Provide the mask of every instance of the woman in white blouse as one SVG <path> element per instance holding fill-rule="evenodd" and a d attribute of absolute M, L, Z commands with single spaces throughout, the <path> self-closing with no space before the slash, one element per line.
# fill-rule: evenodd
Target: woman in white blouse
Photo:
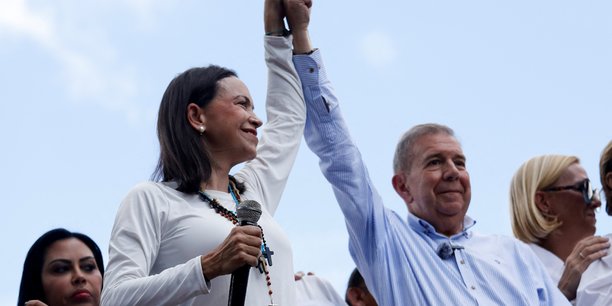
<path fill-rule="evenodd" d="M 601 205 L 597 190 L 593 189 L 585 171 L 576 156 L 552 155 L 544 155 L 530 159 L 521 166 L 513 177 L 510 190 L 510 202 L 513 233 L 519 239 L 529 244 L 546 267 L 553 280 L 558 283 L 559 288 L 570 301 L 574 300 L 582 275 L 591 263 L 606 255 L 610 245 L 607 238 L 595 236 L 596 211 Z"/>
<path fill-rule="evenodd" d="M 163 96 L 159 111 L 157 131 L 161 150 L 156 175 L 158 181 L 139 184 L 130 191 L 120 206 L 111 235 L 109 260 L 102 298 L 102 305 L 199 305 L 210 306 L 227 305 L 231 273 L 244 265 L 258 267 L 250 269 L 245 305 L 295 305 L 295 286 L 290 241 L 273 218 L 301 141 L 306 116 L 300 83 L 292 62 L 292 40 L 284 26 L 281 0 L 265 0 L 265 48 L 268 71 L 268 92 L 266 104 L 267 121 L 264 125 L 253 111 L 255 103 L 246 86 L 233 71 L 216 66 L 189 69 L 172 80 Z M 236 226 L 236 208 L 241 200 L 255 200 L 261 204 L 262 214 L 257 226 Z M 302 40 L 305 28 L 294 29 L 293 47 L 310 43 Z M 246 161 L 244 167 L 234 175 L 229 175 L 230 169 Z"/>

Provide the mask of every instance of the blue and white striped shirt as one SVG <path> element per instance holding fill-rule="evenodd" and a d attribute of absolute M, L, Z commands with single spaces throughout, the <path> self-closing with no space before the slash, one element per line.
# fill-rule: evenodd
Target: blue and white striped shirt
<path fill-rule="evenodd" d="M 503 236 L 475 234 L 470 228 L 476 223 L 467 216 L 464 221 L 464 231 L 449 238 L 440 234 L 429 223 L 410 214 L 405 219 L 384 206 L 381 199 L 373 185 L 358 150 L 351 139 L 340 111 L 337 99 L 326 75 L 319 50 L 309 55 L 294 55 L 294 63 L 301 80 L 307 108 L 305 139 L 311 150 L 319 156 L 322 172 L 332 185 L 337 200 L 344 214 L 350 238 L 349 247 L 353 258 L 379 305 L 551 305 L 569 305 L 568 301 L 557 288 L 528 246 L 513 238 Z M 462 247 L 445 259 L 438 256 L 437 249 L 444 242 Z"/>

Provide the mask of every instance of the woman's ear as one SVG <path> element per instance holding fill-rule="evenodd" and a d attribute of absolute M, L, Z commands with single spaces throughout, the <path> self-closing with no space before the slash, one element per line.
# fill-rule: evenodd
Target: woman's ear
<path fill-rule="evenodd" d="M 542 191 L 536 191 L 534 198 L 535 204 L 539 211 L 544 215 L 550 215 L 552 211 L 552 208 L 546 196 L 546 193 Z"/>
<path fill-rule="evenodd" d="M 194 103 L 190 103 L 187 108 L 187 118 L 190 124 L 195 130 L 201 134 L 206 130 L 206 121 L 204 109 Z"/>

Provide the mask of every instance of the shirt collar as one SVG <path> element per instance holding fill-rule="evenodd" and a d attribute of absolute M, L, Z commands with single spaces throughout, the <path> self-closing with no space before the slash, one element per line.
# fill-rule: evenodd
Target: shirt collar
<path fill-rule="evenodd" d="M 454 239 L 462 237 L 469 238 L 472 236 L 472 231 L 469 230 L 476 224 L 476 221 L 467 215 L 464 218 L 463 223 L 463 227 L 462 231 L 450 237 L 447 237 L 437 232 L 435 228 L 428 222 L 408 212 L 408 221 L 410 226 L 414 231 L 419 232 L 425 233 L 429 236 L 437 236 L 447 238 Z"/>

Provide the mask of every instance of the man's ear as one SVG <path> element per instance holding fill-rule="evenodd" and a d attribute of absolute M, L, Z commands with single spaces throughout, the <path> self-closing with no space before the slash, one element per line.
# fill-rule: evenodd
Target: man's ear
<path fill-rule="evenodd" d="M 204 109 L 194 103 L 190 103 L 187 108 L 187 119 L 189 123 L 195 130 L 201 134 L 206 130 L 206 119 Z"/>
<path fill-rule="evenodd" d="M 411 203 L 413 200 L 413 198 L 409 188 L 407 184 L 407 176 L 408 175 L 403 172 L 399 172 L 394 175 L 392 179 L 392 184 L 395 190 L 398 194 L 405 202 L 407 204 Z"/>
<path fill-rule="evenodd" d="M 546 193 L 542 191 L 536 191 L 534 198 L 535 204 L 539 211 L 544 215 L 551 215 L 552 213 L 552 208 L 546 196 Z"/>
<path fill-rule="evenodd" d="M 612 191 L 612 172 L 609 172 L 605 174 L 605 178 L 604 181 L 608 191 Z"/>

